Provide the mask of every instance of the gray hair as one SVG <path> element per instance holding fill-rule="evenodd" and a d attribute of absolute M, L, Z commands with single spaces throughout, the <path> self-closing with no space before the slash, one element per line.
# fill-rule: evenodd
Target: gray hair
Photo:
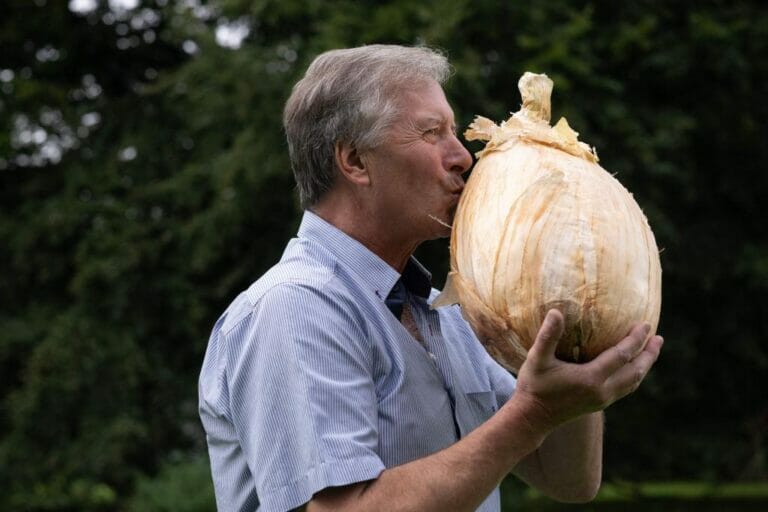
<path fill-rule="evenodd" d="M 392 124 L 399 113 L 398 93 L 404 86 L 419 84 L 431 80 L 443 85 L 452 72 L 446 57 L 438 51 L 425 47 L 409 47 L 390 45 L 370 45 L 349 49 L 331 50 L 320 55 L 312 62 L 303 78 L 296 83 L 284 109 L 283 122 L 288 144 L 291 163 L 303 208 L 311 208 L 333 184 L 336 176 L 334 152 L 336 142 L 350 143 L 360 152 L 373 149 L 383 141 L 385 132 Z"/>

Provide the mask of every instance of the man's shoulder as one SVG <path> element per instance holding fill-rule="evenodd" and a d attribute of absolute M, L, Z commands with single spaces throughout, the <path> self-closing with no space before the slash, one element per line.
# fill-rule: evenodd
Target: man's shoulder
<path fill-rule="evenodd" d="M 348 285 L 339 277 L 337 266 L 334 261 L 323 258 L 286 257 L 272 267 L 235 298 L 225 312 L 226 318 L 222 323 L 221 330 L 227 332 L 256 311 L 267 310 L 277 310 L 283 315 L 291 316 L 291 309 L 297 314 L 303 312 L 320 310 L 324 304 L 343 302 L 351 299 L 351 292 Z"/>
<path fill-rule="evenodd" d="M 298 289 L 315 290 L 321 292 L 336 288 L 332 282 L 338 279 L 335 264 L 323 264 L 313 261 L 304 261 L 288 260 L 280 262 L 271 268 L 245 290 L 244 297 L 249 303 L 253 305 L 264 299 L 264 296 L 286 294 Z"/>

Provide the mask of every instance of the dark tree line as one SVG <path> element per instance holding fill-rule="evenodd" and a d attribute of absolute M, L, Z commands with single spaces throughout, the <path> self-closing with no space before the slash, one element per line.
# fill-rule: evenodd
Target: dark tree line
<path fill-rule="evenodd" d="M 366 1 L 233 0 L 185 2 L 169 0 L 122 1 L 6 0 L 0 4 L 0 488 L 2 510 L 120 510 L 183 495 L 191 506 L 209 506 L 206 484 L 204 446 L 196 410 L 196 378 L 210 327 L 230 299 L 276 261 L 300 218 L 280 124 L 281 109 L 290 88 L 314 56 L 329 48 L 377 42 L 433 45 L 445 49 L 457 71 L 446 89 L 462 127 L 478 113 L 499 121 L 518 108 L 517 78 L 526 70 L 546 73 L 554 79 L 553 120 L 562 115 L 600 155 L 601 163 L 635 194 L 657 236 L 664 272 L 661 330 L 667 341 L 662 359 L 647 386 L 608 411 L 606 479 L 767 479 L 768 380 L 768 322 L 764 302 L 768 288 L 768 229 L 762 215 L 768 195 L 768 101 L 768 13 L 758 0 L 704 1 L 691 4 L 645 0 L 622 4 L 606 1 L 499 2 L 486 0 Z M 447 269 L 447 243 L 436 241 L 419 250 L 440 285 Z"/>

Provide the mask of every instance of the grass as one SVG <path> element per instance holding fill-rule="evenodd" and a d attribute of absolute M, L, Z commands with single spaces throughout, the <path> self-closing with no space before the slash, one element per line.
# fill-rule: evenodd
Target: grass
<path fill-rule="evenodd" d="M 654 499 L 693 500 L 746 500 L 761 499 L 768 500 L 768 482 L 722 483 L 710 482 L 681 481 L 677 482 L 661 482 L 629 483 L 617 482 L 604 484 L 596 500 L 600 502 L 617 501 L 628 501 L 647 498 Z"/>
<path fill-rule="evenodd" d="M 599 494 L 593 502 L 581 505 L 569 505 L 555 502 L 509 477 L 502 485 L 502 510 L 510 512 L 548 512 L 557 511 L 604 512 L 768 512 L 768 482 L 751 482 L 723 483 L 700 481 L 632 482 L 615 481 L 604 483 Z"/>

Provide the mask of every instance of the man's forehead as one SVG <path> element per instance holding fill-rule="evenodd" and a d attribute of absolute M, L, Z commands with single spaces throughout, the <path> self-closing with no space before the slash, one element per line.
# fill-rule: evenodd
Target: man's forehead
<path fill-rule="evenodd" d="M 438 101 L 432 96 L 417 98 L 413 101 L 405 105 L 404 114 L 413 121 L 419 124 L 450 124 L 454 122 L 454 114 L 452 109 L 445 99 Z"/>
<path fill-rule="evenodd" d="M 446 98 L 442 88 L 437 82 L 427 82 L 419 84 L 413 84 L 409 87 L 401 88 L 397 96 L 399 105 L 398 123 L 415 124 L 419 126 L 427 124 L 454 124 L 454 113 Z"/>

